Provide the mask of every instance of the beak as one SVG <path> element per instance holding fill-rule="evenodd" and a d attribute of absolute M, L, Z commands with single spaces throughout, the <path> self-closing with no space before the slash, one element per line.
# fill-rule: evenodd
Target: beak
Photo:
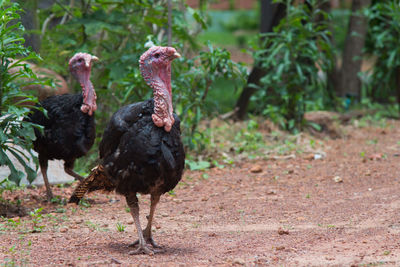
<path fill-rule="evenodd" d="M 94 61 L 99 61 L 99 59 L 95 56 L 91 55 L 89 60 L 85 59 L 85 63 L 86 67 L 89 67 L 91 62 Z"/>
<path fill-rule="evenodd" d="M 176 51 L 173 55 L 174 60 L 175 58 L 179 58 L 182 56 L 177 52 Z"/>

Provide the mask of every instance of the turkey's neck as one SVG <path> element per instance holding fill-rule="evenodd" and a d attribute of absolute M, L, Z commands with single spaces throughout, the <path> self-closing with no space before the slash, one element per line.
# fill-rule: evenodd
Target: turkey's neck
<path fill-rule="evenodd" d="M 155 125 L 159 127 L 163 127 L 168 132 L 170 131 L 174 122 L 172 101 L 171 80 L 171 71 L 170 64 L 164 68 L 159 69 L 153 72 L 153 77 L 149 80 L 148 85 L 153 88 L 154 104 L 154 112 L 152 115 L 152 119 Z"/>
<path fill-rule="evenodd" d="M 93 87 L 93 85 L 90 80 L 90 70 L 89 72 L 82 74 L 77 77 L 77 79 L 80 84 L 82 88 L 82 90 L 83 102 L 81 107 L 81 111 L 88 114 L 89 116 L 93 115 L 94 111 L 97 109 L 96 100 L 97 97 L 95 91 Z"/>

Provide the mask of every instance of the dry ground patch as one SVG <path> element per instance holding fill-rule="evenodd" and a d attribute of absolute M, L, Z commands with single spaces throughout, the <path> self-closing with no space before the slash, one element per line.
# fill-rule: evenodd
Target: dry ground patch
<path fill-rule="evenodd" d="M 44 207 L 42 214 L 0 221 L 0 262 L 4 265 L 48 266 L 52 265 L 87 266 L 131 265 L 150 266 L 230 266 L 235 265 L 258 266 L 367 266 L 371 265 L 400 266 L 400 123 L 392 121 L 385 128 L 369 127 L 348 130 L 345 138 L 333 140 L 324 140 L 326 157 L 314 160 L 300 154 L 285 160 L 247 160 L 222 169 L 214 168 L 206 171 L 186 172 L 182 181 L 171 195 L 164 195 L 156 212 L 154 238 L 165 247 L 165 252 L 151 256 L 141 255 L 129 256 L 127 245 L 136 239 L 136 233 L 124 199 L 117 195 L 89 194 L 90 205 L 84 206 L 49 204 L 43 201 L 44 189 L 28 189 L 3 194 L 6 199 L 20 201 L 31 210 L 35 207 Z M 141 221 L 145 222 L 149 204 L 149 196 L 141 196 Z M 55 189 L 55 194 L 65 198 L 72 192 L 74 186 Z M 251 173 L 256 164 L 262 172 Z"/>

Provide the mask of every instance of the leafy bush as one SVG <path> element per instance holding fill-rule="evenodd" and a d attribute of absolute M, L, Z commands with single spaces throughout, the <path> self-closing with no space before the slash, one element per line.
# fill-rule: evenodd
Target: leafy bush
<path fill-rule="evenodd" d="M 376 62 L 372 70 L 372 76 L 370 80 L 370 86 L 367 95 L 381 102 L 389 102 L 390 96 L 395 96 L 400 88 L 400 7 L 398 1 L 391 0 L 389 1 L 381 1 L 372 6 L 371 8 L 366 10 L 366 14 L 370 21 L 370 24 L 366 48 L 366 52 L 376 58 Z"/>
<path fill-rule="evenodd" d="M 316 105 L 322 106 L 327 84 L 319 75 L 319 70 L 326 73 L 332 66 L 332 50 L 329 38 L 330 33 L 327 28 L 327 14 L 321 10 L 317 8 L 316 1 L 307 1 L 311 5 L 301 4 L 295 6 L 286 1 L 281 0 L 276 2 L 286 2 L 287 8 L 287 15 L 272 32 L 261 35 L 261 46 L 256 48 L 254 57 L 268 73 L 261 80 L 262 85 L 255 96 L 260 104 L 259 111 L 266 115 L 287 130 L 294 131 L 300 130 L 305 122 L 303 116 L 308 107 Z M 322 16 L 326 19 L 318 21 L 318 16 Z"/>
<path fill-rule="evenodd" d="M 41 10 L 41 21 L 51 16 L 58 20 L 63 17 L 68 17 L 64 24 L 60 23 L 53 28 L 47 30 L 43 37 L 41 52 L 47 64 L 61 66 L 59 69 L 66 74 L 65 61 L 76 51 L 86 51 L 100 57 L 101 63 L 95 65 L 92 74 L 92 81 L 97 92 L 99 109 L 96 113 L 98 142 L 105 126 L 112 114 L 123 105 L 144 100 L 151 97 L 152 91 L 142 79 L 138 66 L 139 57 L 147 49 L 143 45 L 150 41 L 157 45 L 167 45 L 167 6 L 164 1 L 127 0 L 116 2 L 98 0 L 94 1 L 81 1 L 72 6 L 62 6 L 58 2 L 46 10 Z M 181 117 L 185 145 L 191 149 L 202 149 L 202 135 L 197 130 L 197 126 L 200 120 L 206 118 L 211 112 L 204 109 L 204 103 L 211 85 L 218 77 L 243 80 L 245 72 L 243 67 L 231 61 L 229 52 L 223 49 L 216 49 L 209 45 L 207 50 L 198 52 L 199 45 L 195 39 L 196 34 L 207 27 L 206 15 L 203 9 L 194 10 L 187 6 L 182 6 L 180 1 L 172 1 L 174 6 L 172 17 L 172 44 L 180 53 L 183 57 L 174 61 L 172 65 L 172 83 L 175 111 Z M 49 67 L 54 69 L 58 67 Z"/>
<path fill-rule="evenodd" d="M 36 98 L 20 90 L 21 86 L 34 83 L 45 84 L 38 80 L 36 76 L 25 62 L 25 60 L 40 59 L 36 54 L 30 52 L 23 45 L 24 40 L 22 36 L 24 32 L 24 28 L 18 20 L 20 18 L 18 14 L 21 10 L 17 4 L 9 1 L 0 1 L 0 117 L 0 166 L 5 165 L 10 169 L 10 174 L 7 179 L 18 184 L 25 174 L 15 168 L 7 152 L 14 156 L 24 168 L 29 182 L 32 182 L 36 176 L 36 171 L 28 165 L 29 158 L 32 158 L 37 167 L 37 158 L 31 153 L 32 141 L 35 137 L 33 126 L 40 127 L 21 119 L 28 114 L 33 104 L 37 102 Z M 0 180 L 1 185 L 6 180 Z M 15 67 L 18 71 L 12 71 Z"/>

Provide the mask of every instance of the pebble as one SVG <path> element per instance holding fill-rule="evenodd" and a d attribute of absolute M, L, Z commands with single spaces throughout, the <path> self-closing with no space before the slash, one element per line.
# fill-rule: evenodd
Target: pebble
<path fill-rule="evenodd" d="M 254 165 L 250 170 L 251 173 L 258 173 L 262 172 L 262 169 L 260 165 Z"/>
<path fill-rule="evenodd" d="M 339 183 L 343 182 L 343 180 L 340 176 L 336 176 L 333 178 L 334 182 Z"/>
<path fill-rule="evenodd" d="M 275 195 L 277 193 L 276 190 L 270 189 L 272 190 L 267 191 L 267 195 Z"/>
<path fill-rule="evenodd" d="M 67 232 L 68 230 L 68 228 L 60 228 L 60 232 L 63 233 Z"/>
<path fill-rule="evenodd" d="M 236 258 L 233 260 L 233 264 L 245 265 L 245 263 L 246 263 L 244 259 L 240 258 Z"/>
<path fill-rule="evenodd" d="M 287 230 L 285 230 L 281 228 L 278 229 L 278 234 L 281 235 L 288 235 L 289 233 L 289 231 Z"/>

